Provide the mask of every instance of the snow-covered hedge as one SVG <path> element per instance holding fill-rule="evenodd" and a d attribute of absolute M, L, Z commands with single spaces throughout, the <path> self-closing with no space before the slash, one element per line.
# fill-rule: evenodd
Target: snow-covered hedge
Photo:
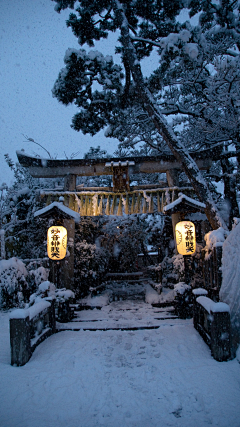
<path fill-rule="evenodd" d="M 8 260 L 0 260 L 0 307 L 4 308 L 8 308 L 20 306 L 24 306 L 24 302 L 27 302 L 31 293 L 35 291 L 40 284 L 48 279 L 49 270 L 41 266 L 34 270 L 32 268 L 29 272 L 24 262 L 15 257 Z"/>
<path fill-rule="evenodd" d="M 0 260 L 0 305 L 4 308 L 8 308 L 21 305 L 23 297 L 23 293 L 28 289 L 28 284 L 26 279 L 28 274 L 26 267 L 24 263 L 15 257 L 8 260 Z"/>

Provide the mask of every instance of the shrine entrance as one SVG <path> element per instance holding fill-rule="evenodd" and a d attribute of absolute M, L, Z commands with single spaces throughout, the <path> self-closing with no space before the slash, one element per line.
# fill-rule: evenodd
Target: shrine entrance
<path fill-rule="evenodd" d="M 145 157 L 101 159 L 78 159 L 66 160 L 44 159 L 27 156 L 21 152 L 17 152 L 18 158 L 21 165 L 27 168 L 32 176 L 38 178 L 52 178 L 57 177 L 64 178 L 64 187 L 47 190 L 42 190 L 36 195 L 45 207 L 51 207 L 54 203 L 59 208 L 64 207 L 77 214 L 82 218 L 88 217 L 109 216 L 124 217 L 139 214 L 161 214 L 170 212 L 173 229 L 180 218 L 178 211 L 167 209 L 172 205 L 177 205 L 184 197 L 194 204 L 196 198 L 193 188 L 187 183 L 179 185 L 179 175 L 182 171 L 181 166 L 171 154 L 154 157 Z M 124 300 L 126 294 L 125 283 L 129 283 L 129 292 L 134 300 L 138 298 L 134 293 L 134 282 L 139 287 L 139 299 L 147 294 L 144 279 L 144 270 L 132 275 L 126 271 L 127 277 L 117 277 L 118 271 L 114 272 L 116 277 L 110 277 L 111 271 L 106 276 L 110 288 L 112 280 L 116 282 L 114 300 Z M 112 185 L 108 187 L 86 187 L 82 184 L 77 183 L 77 177 L 95 176 L 102 176 L 107 175 L 112 176 Z M 134 185 L 133 179 L 135 174 L 149 174 L 151 173 L 166 173 L 166 181 L 153 184 Z M 209 169 L 212 163 L 209 151 L 206 151 L 192 155 L 198 165 L 199 169 Z M 74 266 L 74 250 L 70 251 L 72 258 L 68 260 L 68 265 Z M 73 277 L 73 266 L 68 275 Z M 70 244 L 75 248 L 75 241 Z M 142 254 L 146 257 L 150 255 Z"/>
<path fill-rule="evenodd" d="M 27 168 L 32 176 L 38 178 L 45 178 L 64 177 L 64 188 L 43 191 L 38 195 L 46 206 L 63 196 L 64 205 L 77 212 L 82 216 L 115 215 L 120 216 L 124 214 L 128 215 L 146 213 L 163 213 L 165 206 L 175 201 L 182 193 L 189 197 L 196 198 L 193 188 L 187 183 L 181 186 L 179 184 L 179 175 L 182 171 L 181 166 L 175 159 L 173 155 L 169 154 L 153 157 L 132 157 L 119 159 L 115 158 L 109 159 L 77 159 L 67 160 L 45 159 L 27 156 L 21 152 L 17 152 L 18 159 L 21 165 Z M 112 187 L 86 187 L 76 184 L 76 177 L 95 176 L 112 175 Z M 131 185 L 131 179 L 137 174 L 149 174 L 152 173 L 166 173 L 166 181 L 155 184 L 137 185 Z M 205 170 L 211 167 L 212 162 L 209 150 L 205 150 L 200 153 L 191 153 L 200 170 Z"/>

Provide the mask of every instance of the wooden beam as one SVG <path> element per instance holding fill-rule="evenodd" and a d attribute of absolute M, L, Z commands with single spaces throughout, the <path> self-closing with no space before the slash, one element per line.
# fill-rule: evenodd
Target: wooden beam
<path fill-rule="evenodd" d="M 18 159 L 21 165 L 28 168 L 30 173 L 34 177 L 38 178 L 42 177 L 45 178 L 62 177 L 67 175 L 88 176 L 113 175 L 111 168 L 105 166 L 106 162 L 115 161 L 120 160 L 116 158 L 108 159 L 75 159 L 67 160 L 45 159 L 27 156 L 21 152 L 17 152 Z M 129 167 L 129 175 L 141 173 L 166 173 L 168 170 L 177 169 L 181 170 L 181 164 L 176 161 L 173 155 L 166 155 L 152 157 L 138 157 L 122 158 L 121 161 L 130 161 L 134 160 L 135 165 Z M 200 153 L 192 153 L 193 158 L 197 163 L 199 169 L 209 169 L 212 163 L 209 150 L 206 150 Z M 216 154 L 215 161 L 217 156 Z"/>

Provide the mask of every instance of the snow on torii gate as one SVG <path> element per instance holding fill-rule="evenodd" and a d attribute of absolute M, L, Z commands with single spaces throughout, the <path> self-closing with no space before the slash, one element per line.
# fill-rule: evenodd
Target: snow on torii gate
<path fill-rule="evenodd" d="M 163 208 L 169 203 L 174 201 L 178 196 L 179 192 L 187 192 L 189 196 L 194 194 L 193 190 L 190 186 L 180 188 L 179 183 L 178 176 L 181 171 L 181 164 L 177 162 L 172 154 L 164 154 L 160 156 L 138 157 L 125 157 L 121 159 L 116 158 L 86 159 L 66 159 L 62 160 L 52 159 L 42 159 L 38 157 L 29 156 L 21 151 L 17 151 L 18 160 L 22 166 L 27 168 L 32 176 L 38 178 L 43 178 L 64 177 L 64 187 L 63 191 L 49 191 L 41 192 L 41 197 L 46 198 L 46 204 L 48 205 L 60 196 L 64 196 L 64 204 L 73 210 L 79 212 L 82 216 L 86 215 L 90 216 L 116 214 L 118 215 L 136 213 L 153 213 L 154 211 L 163 212 Z M 168 185 L 164 187 L 160 184 L 144 185 L 130 187 L 129 176 L 141 173 L 166 173 Z M 80 186 L 76 186 L 76 176 L 100 176 L 103 175 L 113 175 L 113 187 L 92 187 L 84 188 Z M 212 163 L 210 150 L 206 150 L 201 152 L 191 154 L 200 169 L 209 169 Z"/>

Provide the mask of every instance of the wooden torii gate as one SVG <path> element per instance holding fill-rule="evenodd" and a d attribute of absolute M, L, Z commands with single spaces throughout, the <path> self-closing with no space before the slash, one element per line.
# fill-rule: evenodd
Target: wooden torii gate
<path fill-rule="evenodd" d="M 162 212 L 164 207 L 178 198 L 180 191 L 194 198 L 194 192 L 191 186 L 179 187 L 179 174 L 181 171 L 181 164 L 176 161 L 173 155 L 169 154 L 165 154 L 160 156 L 112 158 L 90 159 L 66 159 L 62 160 L 52 159 L 43 159 L 26 155 L 24 152 L 18 150 L 17 155 L 20 164 L 28 169 L 32 176 L 38 178 L 43 178 L 64 177 L 64 186 L 63 190 L 41 191 L 41 196 L 44 200 L 45 204 L 48 205 L 52 202 L 58 200 L 59 196 L 63 196 L 65 205 L 84 216 L 109 215 Z M 76 176 L 100 176 L 102 175 L 112 175 L 113 181 L 113 187 L 88 187 L 76 186 Z M 168 187 L 165 183 L 131 186 L 129 177 L 140 173 L 166 173 Z M 201 152 L 191 154 L 200 169 L 209 169 L 212 163 L 210 150 L 206 150 Z"/>

